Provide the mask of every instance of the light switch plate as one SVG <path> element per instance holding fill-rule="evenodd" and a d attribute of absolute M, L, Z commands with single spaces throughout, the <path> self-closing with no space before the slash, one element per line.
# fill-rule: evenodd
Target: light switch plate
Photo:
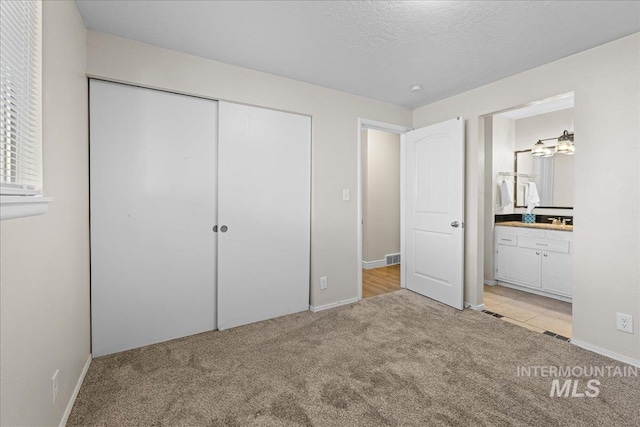
<path fill-rule="evenodd" d="M 350 193 L 349 189 L 343 189 L 343 201 L 349 201 L 350 199 Z"/>

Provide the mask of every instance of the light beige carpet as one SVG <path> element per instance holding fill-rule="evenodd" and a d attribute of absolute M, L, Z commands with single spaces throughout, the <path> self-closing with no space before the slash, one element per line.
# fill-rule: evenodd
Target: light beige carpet
<path fill-rule="evenodd" d="M 468 310 L 460 312 L 408 291 L 403 290 L 364 300 L 359 303 L 314 314 L 307 312 L 221 332 L 211 332 L 96 359 L 92 363 L 67 425 L 144 426 L 148 425 L 233 426 L 326 426 L 535 425 L 542 426 L 565 425 L 640 425 L 640 378 L 602 378 L 599 397 L 549 398 L 552 378 L 517 377 L 517 367 L 524 365 L 585 366 L 624 365 L 554 338 L 521 328 L 485 314 Z"/>

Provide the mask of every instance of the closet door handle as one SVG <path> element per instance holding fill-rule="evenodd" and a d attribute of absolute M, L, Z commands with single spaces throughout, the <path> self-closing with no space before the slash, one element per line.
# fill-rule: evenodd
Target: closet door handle
<path fill-rule="evenodd" d="M 459 223 L 458 221 L 453 221 L 451 224 L 452 227 L 457 228 L 458 228 L 460 224 Z"/>
<path fill-rule="evenodd" d="M 225 233 L 228 229 L 229 228 L 225 225 L 224 225 L 220 227 L 220 231 L 223 233 Z"/>

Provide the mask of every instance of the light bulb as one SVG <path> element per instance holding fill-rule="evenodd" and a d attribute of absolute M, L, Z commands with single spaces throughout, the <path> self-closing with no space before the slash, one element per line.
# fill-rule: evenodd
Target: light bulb
<path fill-rule="evenodd" d="M 534 146 L 534 147 L 531 152 L 531 155 L 536 157 L 540 156 L 544 156 L 546 148 L 540 139 Z"/>

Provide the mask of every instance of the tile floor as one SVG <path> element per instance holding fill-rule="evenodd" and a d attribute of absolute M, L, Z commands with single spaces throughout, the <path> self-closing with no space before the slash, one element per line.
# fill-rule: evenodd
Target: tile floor
<path fill-rule="evenodd" d="M 572 338 L 572 304 L 558 300 L 529 293 L 497 285 L 493 286 L 484 285 L 484 302 L 486 310 L 501 315 L 502 320 L 542 333 L 548 331 L 566 338 Z"/>

